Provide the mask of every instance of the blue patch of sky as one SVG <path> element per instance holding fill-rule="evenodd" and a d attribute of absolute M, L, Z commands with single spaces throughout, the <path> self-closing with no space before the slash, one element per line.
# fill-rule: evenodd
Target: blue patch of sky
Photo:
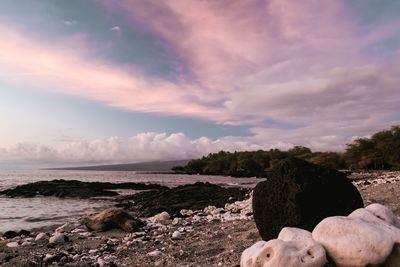
<path fill-rule="evenodd" d="M 353 15 L 353 19 L 357 20 L 361 25 L 370 26 L 377 26 L 393 20 L 399 20 L 400 5 L 400 1 L 396 0 L 347 0 L 346 3 Z"/>
<path fill-rule="evenodd" d="M 181 74 L 187 72 L 185 65 L 163 45 L 161 40 L 149 32 L 144 31 L 142 27 L 137 26 L 125 17 L 107 11 L 100 1 L 90 0 L 21 0 L 0 0 L 0 18 L 38 37 L 42 40 L 49 42 L 82 33 L 88 36 L 92 46 L 91 57 L 104 59 L 117 64 L 132 64 L 148 75 L 155 75 L 170 80 L 174 80 Z M 120 32 L 110 30 L 116 26 L 120 28 Z"/>
<path fill-rule="evenodd" d="M 359 34 L 362 35 L 369 33 L 384 25 L 389 24 L 396 21 L 400 21 L 399 13 L 400 15 L 400 1 L 396 0 L 347 0 L 346 2 L 348 7 L 350 19 L 358 23 L 360 30 Z M 382 38 L 378 41 L 364 48 L 365 54 L 372 58 L 384 60 L 391 57 L 394 51 L 398 50 L 400 47 L 400 28 L 398 31 L 389 36 Z"/>
<path fill-rule="evenodd" d="M 29 127 L 36 127 L 46 134 L 47 136 L 42 135 L 43 140 L 46 144 L 49 138 L 53 138 L 53 141 L 59 141 L 71 135 L 71 137 L 88 139 L 109 137 L 112 136 L 129 137 L 142 132 L 172 133 L 181 132 L 190 138 L 198 138 L 204 136 L 211 138 L 217 138 L 229 135 L 240 136 L 245 136 L 250 135 L 248 128 L 243 126 L 229 126 L 216 124 L 208 121 L 197 119 L 172 116 L 164 116 L 159 114 L 151 113 L 132 112 L 118 109 L 104 105 L 103 103 L 93 102 L 88 100 L 66 95 L 53 94 L 33 90 L 9 88 L 5 85 L 0 83 L 0 105 L 5 112 L 18 114 L 19 122 L 20 126 L 14 128 L 25 132 L 29 138 L 31 129 L 23 129 L 25 124 Z M 51 137 L 48 136 L 51 132 Z"/>

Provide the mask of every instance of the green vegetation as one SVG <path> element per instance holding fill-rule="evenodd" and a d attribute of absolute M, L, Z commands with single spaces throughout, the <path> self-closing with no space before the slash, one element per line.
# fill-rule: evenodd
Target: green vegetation
<path fill-rule="evenodd" d="M 266 177 L 269 169 L 279 160 L 288 157 L 295 157 L 303 159 L 313 163 L 337 169 L 372 170 L 400 170 L 400 126 L 394 126 L 390 130 L 386 130 L 376 133 L 370 138 L 360 138 L 348 145 L 345 153 L 329 152 L 312 152 L 309 148 L 301 146 L 296 146 L 286 151 L 282 151 L 278 149 L 252 151 L 240 152 L 229 152 L 221 151 L 217 153 L 213 153 L 199 159 L 190 160 L 185 166 L 179 166 L 172 168 L 175 172 L 193 174 L 222 175 L 228 175 L 238 177 Z"/>

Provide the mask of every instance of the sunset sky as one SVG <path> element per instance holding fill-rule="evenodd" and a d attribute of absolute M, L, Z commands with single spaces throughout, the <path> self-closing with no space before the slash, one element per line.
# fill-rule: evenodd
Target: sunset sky
<path fill-rule="evenodd" d="M 295 0 L 69 0 L 0 0 L 0 167 L 79 165 L 193 158 L 221 150 L 287 149 L 295 145 L 304 145 L 316 150 L 341 151 L 353 140 L 400 123 L 400 0 L 351 0 L 345 1 Z"/>

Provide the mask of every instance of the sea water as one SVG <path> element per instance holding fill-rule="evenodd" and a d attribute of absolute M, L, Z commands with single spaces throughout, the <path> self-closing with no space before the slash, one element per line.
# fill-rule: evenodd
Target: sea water
<path fill-rule="evenodd" d="M 63 199 L 52 197 L 16 198 L 9 198 L 4 196 L 0 196 L 0 232 L 24 229 L 28 230 L 49 225 L 60 224 L 79 217 L 97 212 L 103 209 L 114 205 L 112 198 L 97 198 L 84 200 L 67 198 Z M 37 170 L 25 171 L 0 171 L 0 191 L 5 189 L 12 188 L 18 185 L 40 181 L 59 179 L 70 180 L 78 180 L 88 182 L 106 182 L 119 183 L 124 182 L 153 183 L 171 187 L 198 182 L 208 182 L 224 186 L 254 187 L 260 180 L 256 178 L 236 178 L 224 176 L 186 175 L 163 174 L 140 173 L 125 171 L 76 171 L 54 170 Z"/>

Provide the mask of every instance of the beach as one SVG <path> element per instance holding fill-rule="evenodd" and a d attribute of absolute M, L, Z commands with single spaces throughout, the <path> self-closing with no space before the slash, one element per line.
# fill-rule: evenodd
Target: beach
<path fill-rule="evenodd" d="M 158 220 L 154 218 L 142 218 L 147 224 L 140 231 L 133 233 L 128 233 L 117 230 L 102 232 L 90 232 L 77 220 L 61 225 L 44 227 L 32 230 L 29 237 L 16 237 L 12 239 L 1 239 L 0 244 L 0 261 L 3 266 L 155 266 L 239 266 L 241 253 L 255 242 L 261 240 L 251 214 L 248 210 L 250 201 L 247 196 L 243 201 L 239 201 L 228 204 L 221 208 L 212 207 L 187 213 L 181 218 L 165 218 Z M 365 205 L 372 203 L 380 203 L 387 206 L 398 216 L 400 215 L 400 204 L 397 199 L 400 191 L 400 172 L 371 172 L 369 173 L 353 173 L 350 177 L 359 190 L 364 200 Z M 55 232 L 66 236 L 69 240 L 54 244 L 49 244 L 49 239 Z M 18 243 L 18 247 L 7 247 L 11 242 Z M 44 233 L 42 239 L 35 240 L 39 233 Z"/>

